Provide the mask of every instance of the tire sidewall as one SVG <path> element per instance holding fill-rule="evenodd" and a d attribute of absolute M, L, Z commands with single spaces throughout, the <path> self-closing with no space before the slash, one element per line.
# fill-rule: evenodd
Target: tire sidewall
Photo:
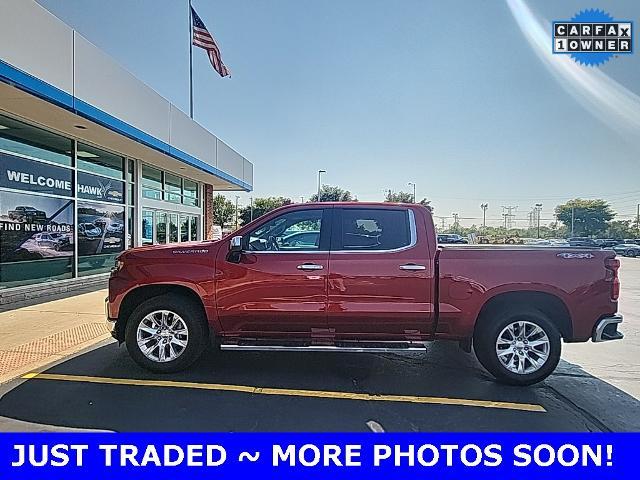
<path fill-rule="evenodd" d="M 559 362 L 561 354 L 561 336 L 556 326 L 550 321 L 546 315 L 537 310 L 517 311 L 513 310 L 500 312 L 484 319 L 474 334 L 474 348 L 478 359 L 483 366 L 501 382 L 516 385 L 530 385 L 542 381 L 554 371 Z M 506 326 L 516 321 L 527 321 L 535 324 L 544 330 L 550 342 L 549 356 L 546 362 L 539 370 L 526 374 L 518 374 L 509 370 L 502 364 L 497 355 L 495 346 L 499 334 Z"/>
<path fill-rule="evenodd" d="M 144 368 L 159 373 L 170 373 L 185 369 L 199 358 L 207 341 L 207 337 L 204 319 L 200 308 L 187 298 L 171 295 L 164 295 L 151 298 L 140 304 L 132 313 L 127 322 L 125 332 L 125 343 L 128 351 L 134 361 Z M 166 362 L 155 362 L 144 355 L 137 344 L 137 330 L 140 323 L 145 316 L 156 310 L 165 310 L 174 312 L 181 317 L 185 324 L 188 334 L 187 346 L 180 356 L 173 360 Z"/>

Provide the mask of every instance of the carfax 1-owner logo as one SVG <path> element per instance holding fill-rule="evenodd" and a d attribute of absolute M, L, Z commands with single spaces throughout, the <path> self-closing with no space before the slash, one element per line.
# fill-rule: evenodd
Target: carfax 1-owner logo
<path fill-rule="evenodd" d="M 553 54 L 568 54 L 577 62 L 584 65 L 593 66 L 603 64 L 613 57 L 623 54 L 633 54 L 633 22 L 629 20 L 616 20 L 610 15 L 602 10 L 592 9 L 581 11 L 569 20 L 559 20 L 553 22 Z"/>

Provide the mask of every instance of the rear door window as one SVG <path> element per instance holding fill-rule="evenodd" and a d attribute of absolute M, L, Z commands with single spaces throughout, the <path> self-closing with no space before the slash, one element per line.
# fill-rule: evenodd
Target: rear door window
<path fill-rule="evenodd" d="M 410 224 L 409 211 L 405 209 L 346 208 L 341 210 L 337 224 L 337 230 L 333 250 L 364 251 L 393 250 L 410 246 L 412 241 Z"/>

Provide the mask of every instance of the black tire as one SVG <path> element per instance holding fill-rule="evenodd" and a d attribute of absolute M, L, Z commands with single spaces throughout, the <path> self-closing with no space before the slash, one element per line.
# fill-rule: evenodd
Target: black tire
<path fill-rule="evenodd" d="M 561 355 L 561 336 L 557 328 L 545 314 L 535 309 L 529 309 L 525 310 L 516 308 L 508 309 L 489 311 L 479 320 L 474 333 L 473 343 L 476 356 L 485 369 L 493 375 L 498 382 L 514 385 L 524 386 L 538 383 L 550 375 L 558 365 Z M 496 345 L 497 341 L 501 331 L 510 324 L 517 321 L 526 321 L 534 324 L 543 330 L 549 340 L 549 347 L 548 358 L 536 371 L 529 373 L 518 373 L 510 370 L 499 360 Z"/>
<path fill-rule="evenodd" d="M 128 352 L 136 363 L 144 368 L 157 373 L 170 373 L 184 370 L 196 361 L 202 354 L 209 341 L 207 322 L 201 306 L 191 299 L 185 296 L 172 294 L 153 297 L 140 304 L 132 313 L 127 322 L 125 332 L 125 342 Z M 145 316 L 157 310 L 166 310 L 179 315 L 185 324 L 188 334 L 187 344 L 183 351 L 174 359 L 166 362 L 153 361 L 143 353 L 137 341 L 137 333 L 138 327 Z"/>
<path fill-rule="evenodd" d="M 625 251 L 625 256 L 630 257 L 636 257 L 636 256 L 638 252 L 632 249 Z"/>

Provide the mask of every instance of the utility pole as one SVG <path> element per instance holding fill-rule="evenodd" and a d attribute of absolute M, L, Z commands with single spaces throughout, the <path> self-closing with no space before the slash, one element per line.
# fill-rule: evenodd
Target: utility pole
<path fill-rule="evenodd" d="M 452 213 L 452 215 L 454 219 L 454 230 L 457 231 L 459 230 L 459 214 L 457 213 Z"/>
<path fill-rule="evenodd" d="M 324 170 L 318 170 L 318 184 L 317 197 L 317 201 L 320 202 L 321 200 L 320 195 L 321 197 L 321 174 L 327 172 Z"/>
<path fill-rule="evenodd" d="M 637 211 L 636 228 L 640 237 L 640 203 L 638 203 L 637 206 Z"/>
<path fill-rule="evenodd" d="M 513 220 L 512 220 L 515 215 L 512 212 L 517 210 L 518 206 L 502 206 L 503 210 L 503 216 L 505 220 L 505 230 L 510 230 L 513 226 Z M 504 213 L 505 209 L 507 213 Z"/>
<path fill-rule="evenodd" d="M 254 220 L 253 219 L 253 197 L 250 197 L 250 221 Z"/>
<path fill-rule="evenodd" d="M 238 202 L 240 197 L 237 194 L 235 197 L 236 200 L 235 205 L 235 229 L 237 230 L 239 225 L 238 218 Z"/>
<path fill-rule="evenodd" d="M 447 217 L 441 216 L 435 216 L 435 218 L 438 218 L 442 223 L 442 231 L 444 231 L 446 227 L 445 225 L 445 221 Z"/>
<path fill-rule="evenodd" d="M 480 206 L 483 211 L 483 230 L 486 229 L 486 212 L 488 208 L 488 203 L 484 203 Z"/>
<path fill-rule="evenodd" d="M 541 203 L 537 203 L 536 205 L 535 203 L 535 208 L 537 220 L 537 237 L 539 240 L 540 236 L 540 218 L 542 209 L 542 205 Z"/>
<path fill-rule="evenodd" d="M 412 202 L 415 203 L 416 203 L 416 184 L 413 182 L 408 182 L 408 185 L 413 187 L 413 198 Z"/>

